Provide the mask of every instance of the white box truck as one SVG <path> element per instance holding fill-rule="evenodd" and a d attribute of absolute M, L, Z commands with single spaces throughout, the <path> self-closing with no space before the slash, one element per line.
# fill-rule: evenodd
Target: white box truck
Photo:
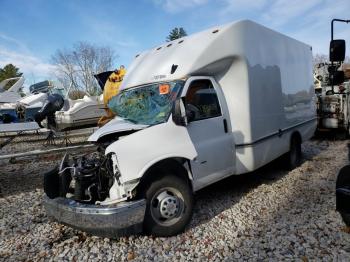
<path fill-rule="evenodd" d="M 91 156 L 72 158 L 66 155 L 57 169 L 45 174 L 45 206 L 48 215 L 65 224 L 100 235 L 115 236 L 132 230 L 141 230 L 157 236 L 169 236 L 182 232 L 191 218 L 193 206 L 193 194 L 200 189 L 229 176 L 250 172 L 287 153 L 286 165 L 298 166 L 301 156 L 301 143 L 312 136 L 316 127 L 315 107 L 312 68 L 312 51 L 310 46 L 248 20 L 244 20 L 217 27 L 155 47 L 136 56 L 125 77 L 120 94 L 112 99 L 110 107 L 118 116 L 90 136 L 88 140 L 99 145 L 99 151 Z"/>

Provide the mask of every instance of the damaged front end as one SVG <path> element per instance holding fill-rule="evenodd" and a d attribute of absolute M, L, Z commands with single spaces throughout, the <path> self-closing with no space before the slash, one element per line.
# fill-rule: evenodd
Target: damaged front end
<path fill-rule="evenodd" d="M 78 157 L 74 157 L 67 154 L 63 158 L 59 167 L 45 174 L 44 179 L 44 188 L 46 195 L 44 202 L 47 214 L 59 222 L 100 236 L 113 237 L 123 235 L 127 233 L 141 231 L 146 205 L 145 199 L 137 200 L 132 200 L 132 189 L 137 185 L 131 183 L 127 184 L 123 183 L 117 164 L 117 159 L 115 153 L 110 153 L 104 156 L 104 148 L 94 153 Z"/>

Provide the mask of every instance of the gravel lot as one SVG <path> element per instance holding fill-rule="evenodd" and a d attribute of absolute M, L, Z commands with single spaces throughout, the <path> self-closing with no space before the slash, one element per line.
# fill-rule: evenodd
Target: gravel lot
<path fill-rule="evenodd" d="M 178 260 L 249 260 L 253 261 L 260 260 L 278 261 L 285 260 L 350 261 L 350 236 L 349 231 L 342 222 L 339 214 L 335 210 L 335 181 L 337 172 L 347 161 L 347 149 L 345 141 L 324 141 L 314 140 L 303 144 L 304 162 L 300 167 L 290 172 L 284 171 L 282 161 L 276 161 L 252 174 L 226 179 L 199 192 L 196 196 L 195 212 L 191 223 L 184 234 L 168 238 L 158 238 L 137 235 L 113 240 L 95 237 L 49 221 L 41 203 L 43 192 L 41 174 L 50 168 L 57 161 L 58 157 L 44 157 L 30 161 L 19 161 L 15 164 L 0 162 L 1 169 L 0 174 L 0 260 L 50 260 L 83 261 L 99 259 L 105 261 L 135 260 L 139 261 Z"/>

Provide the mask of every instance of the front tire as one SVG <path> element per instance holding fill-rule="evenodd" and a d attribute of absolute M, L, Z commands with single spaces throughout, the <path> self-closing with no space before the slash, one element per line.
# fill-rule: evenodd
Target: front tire
<path fill-rule="evenodd" d="M 144 232 L 156 236 L 164 236 L 162 237 L 172 236 L 183 232 L 185 228 L 191 219 L 193 211 L 193 194 L 189 183 L 185 180 L 174 175 L 166 175 L 151 182 L 145 191 L 146 205 L 146 209 L 144 223 Z"/>

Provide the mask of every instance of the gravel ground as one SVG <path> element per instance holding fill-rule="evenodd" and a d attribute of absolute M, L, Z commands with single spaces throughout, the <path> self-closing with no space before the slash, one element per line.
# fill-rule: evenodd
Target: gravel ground
<path fill-rule="evenodd" d="M 322 141 L 314 140 L 303 144 L 304 162 L 300 167 L 290 172 L 284 171 L 282 161 L 277 161 L 251 174 L 230 178 L 215 184 L 197 193 L 194 215 L 191 223 L 184 234 L 168 238 L 160 238 L 138 235 L 111 240 L 111 239 L 95 237 L 48 220 L 41 203 L 43 192 L 41 174 L 47 170 L 57 161 L 57 157 L 43 158 L 31 162 L 27 160 L 11 165 L 1 161 L 0 182 L 1 191 L 0 200 L 0 260 L 24 260 L 85 261 L 90 260 L 117 261 L 134 260 L 138 261 L 181 260 L 246 260 L 255 261 L 260 260 L 279 261 L 283 260 L 316 261 L 350 261 L 350 238 L 349 229 L 345 227 L 339 215 L 335 210 L 335 181 L 337 172 L 347 161 L 347 149 L 345 141 Z"/>

